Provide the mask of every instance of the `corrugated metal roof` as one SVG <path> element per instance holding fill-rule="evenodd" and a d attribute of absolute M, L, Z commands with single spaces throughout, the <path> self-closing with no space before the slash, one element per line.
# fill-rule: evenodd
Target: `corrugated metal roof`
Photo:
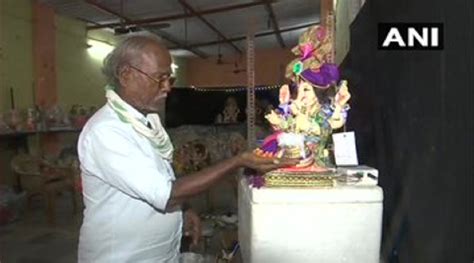
<path fill-rule="evenodd" d="M 227 38 L 244 37 L 248 31 L 250 21 L 254 21 L 256 33 L 273 31 L 268 11 L 263 4 L 224 12 L 203 15 L 203 17 Z M 185 8 L 176 0 L 95 0 L 101 5 L 133 21 L 137 20 L 167 16 L 185 13 Z M 320 0 L 279 0 L 271 3 L 276 18 L 280 29 L 289 28 L 300 25 L 319 21 Z M 170 27 L 162 28 L 158 32 L 163 32 L 175 39 L 187 45 L 222 40 L 219 36 L 197 17 L 158 22 L 158 24 L 168 23 Z M 84 1 L 76 0 L 39 0 L 40 2 L 52 6 L 58 14 L 90 22 L 90 25 L 112 23 L 122 21 L 116 16 L 106 12 Z M 251 3 L 260 1 L 242 0 L 227 1 L 215 0 L 189 0 L 185 1 L 197 12 L 222 7 Z M 260 48 L 267 48 L 278 47 L 279 43 L 275 35 L 270 35 L 256 38 L 256 46 Z M 303 29 L 282 33 L 283 40 L 287 47 L 294 46 Z M 217 51 L 217 44 L 198 48 L 198 49 L 211 55 L 215 55 Z M 226 54 L 236 52 L 229 44 L 221 44 L 221 53 Z M 235 45 L 245 50 L 245 41 L 236 41 Z M 174 51 L 188 56 L 191 52 Z M 175 48 L 171 43 L 170 47 Z"/>

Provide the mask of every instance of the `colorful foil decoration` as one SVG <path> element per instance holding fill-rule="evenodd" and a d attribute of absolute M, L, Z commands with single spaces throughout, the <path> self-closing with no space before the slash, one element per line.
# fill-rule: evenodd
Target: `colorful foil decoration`
<path fill-rule="evenodd" d="M 258 189 L 264 186 L 265 184 L 265 180 L 264 176 L 256 175 L 251 175 L 253 176 L 249 176 L 249 184 L 253 187 Z"/>
<path fill-rule="evenodd" d="M 338 68 L 335 64 L 325 63 L 317 70 L 307 69 L 302 72 L 301 77 L 312 84 L 316 87 L 322 89 L 327 89 L 330 85 L 337 84 L 340 78 L 340 74 Z"/>
<path fill-rule="evenodd" d="M 310 43 L 303 44 L 305 45 L 300 46 L 300 49 L 302 53 L 301 61 L 304 61 L 312 56 L 313 51 L 315 50 L 314 46 Z"/>
<path fill-rule="evenodd" d="M 293 67 L 293 72 L 294 74 L 299 75 L 303 72 L 303 67 L 304 69 L 303 63 L 300 61 L 296 63 Z"/>
<path fill-rule="evenodd" d="M 319 27 L 316 31 L 316 39 L 320 41 L 323 41 L 326 36 L 326 31 L 324 27 Z"/>

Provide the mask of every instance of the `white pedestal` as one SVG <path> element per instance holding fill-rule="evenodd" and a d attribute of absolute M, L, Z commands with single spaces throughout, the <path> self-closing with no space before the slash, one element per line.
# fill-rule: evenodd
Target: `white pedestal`
<path fill-rule="evenodd" d="M 378 263 L 381 237 L 383 191 L 380 187 L 363 185 L 355 186 L 340 186 L 324 189 L 306 188 L 266 188 L 256 189 L 249 186 L 246 178 L 242 178 L 239 187 L 239 239 L 244 263 L 288 263 L 321 262 L 328 263 L 343 262 L 366 263 Z"/>

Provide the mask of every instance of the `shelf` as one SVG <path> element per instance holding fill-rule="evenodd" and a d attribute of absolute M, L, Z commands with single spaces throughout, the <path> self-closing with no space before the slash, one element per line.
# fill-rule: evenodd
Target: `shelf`
<path fill-rule="evenodd" d="M 70 132 L 79 132 L 83 129 L 81 129 L 70 127 L 64 127 L 60 128 L 55 128 L 43 131 L 28 131 L 16 132 L 4 133 L 0 133 L 0 137 L 21 137 L 39 134 L 57 133 Z"/>

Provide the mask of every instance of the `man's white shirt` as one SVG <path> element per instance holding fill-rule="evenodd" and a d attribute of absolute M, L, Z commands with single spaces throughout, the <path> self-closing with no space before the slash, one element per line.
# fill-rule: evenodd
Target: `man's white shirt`
<path fill-rule="evenodd" d="M 85 206 L 84 217 L 80 232 L 78 255 L 79 262 L 177 262 L 182 231 L 182 211 L 170 212 L 164 212 L 175 177 L 170 163 L 159 156 L 154 149 L 147 138 L 136 132 L 130 124 L 121 121 L 116 113 L 106 104 L 86 124 L 79 138 L 78 151 L 81 164 L 83 193 L 83 197 Z M 129 105 L 125 105 L 128 111 L 145 124 L 147 120 L 143 115 Z"/>

